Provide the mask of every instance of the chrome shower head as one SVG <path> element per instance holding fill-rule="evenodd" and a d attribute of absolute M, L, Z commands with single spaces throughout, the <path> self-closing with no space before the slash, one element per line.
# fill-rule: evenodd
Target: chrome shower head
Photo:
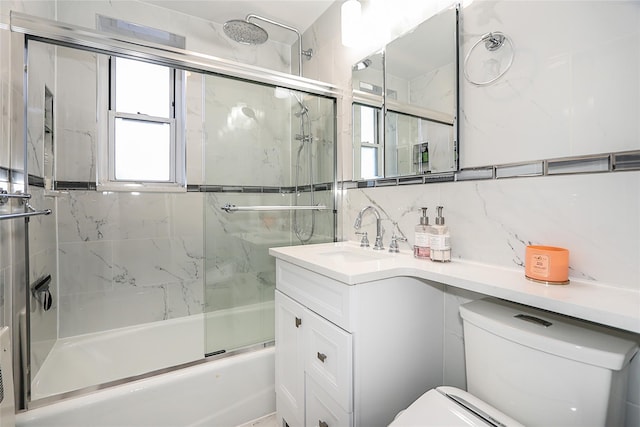
<path fill-rule="evenodd" d="M 224 33 L 231 39 L 239 43 L 249 45 L 256 45 L 265 43 L 268 39 L 268 33 L 261 27 L 256 24 L 244 20 L 234 19 L 226 22 L 223 26 Z"/>
<path fill-rule="evenodd" d="M 255 19 L 280 27 L 293 32 L 297 35 L 299 52 L 298 59 L 298 67 L 299 75 L 302 76 L 302 56 L 306 57 L 307 59 L 311 59 L 313 55 L 313 49 L 302 50 L 302 37 L 299 31 L 295 28 L 261 16 L 253 14 L 248 14 L 244 20 L 235 19 L 227 21 L 223 26 L 223 30 L 226 35 L 233 40 L 242 44 L 251 45 L 255 45 L 265 43 L 269 37 L 267 31 L 258 25 L 252 23 L 250 20 Z"/>

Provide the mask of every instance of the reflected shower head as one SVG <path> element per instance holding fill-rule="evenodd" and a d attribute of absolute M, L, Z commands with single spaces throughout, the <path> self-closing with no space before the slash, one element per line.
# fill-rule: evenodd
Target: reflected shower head
<path fill-rule="evenodd" d="M 256 45 L 265 43 L 268 39 L 268 33 L 261 27 L 246 20 L 233 19 L 226 22 L 223 26 L 224 33 L 231 39 L 239 43 L 250 45 Z"/>
<path fill-rule="evenodd" d="M 360 71 L 365 69 L 369 67 L 372 63 L 372 61 L 371 60 L 367 58 L 357 63 L 352 67 L 352 71 Z"/>

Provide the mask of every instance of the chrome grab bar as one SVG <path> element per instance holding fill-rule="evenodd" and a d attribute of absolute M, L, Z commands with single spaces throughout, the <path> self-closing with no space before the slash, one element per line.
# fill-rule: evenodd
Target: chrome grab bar
<path fill-rule="evenodd" d="M 42 215 L 48 215 L 52 213 L 53 212 L 49 209 L 45 209 L 47 210 L 38 211 L 34 210 L 35 211 L 20 213 L 4 214 L 0 214 L 0 220 L 17 218 L 21 218 Z"/>
<path fill-rule="evenodd" d="M 9 219 L 20 218 L 24 218 L 33 216 L 44 215 L 48 215 L 52 213 L 51 209 L 47 209 L 39 211 L 35 209 L 30 205 L 28 201 L 31 197 L 31 194 L 21 193 L 7 193 L 6 190 L 0 190 L 0 205 L 3 205 L 7 203 L 9 198 L 17 198 L 22 200 L 20 201 L 24 204 L 28 211 L 26 212 L 15 213 L 5 214 L 0 214 L 0 220 Z"/>
<path fill-rule="evenodd" d="M 238 206 L 231 204 L 226 204 L 220 208 L 228 213 L 232 212 L 243 211 L 287 211 L 300 210 L 326 210 L 328 209 L 325 205 L 309 206 L 278 206 L 274 205 L 260 206 Z"/>
<path fill-rule="evenodd" d="M 20 193 L 9 193 L 8 194 L 6 190 L 0 190 L 0 205 L 6 204 L 7 203 L 9 198 L 17 198 L 25 200 L 26 199 L 30 199 L 31 195 L 30 194 Z"/>

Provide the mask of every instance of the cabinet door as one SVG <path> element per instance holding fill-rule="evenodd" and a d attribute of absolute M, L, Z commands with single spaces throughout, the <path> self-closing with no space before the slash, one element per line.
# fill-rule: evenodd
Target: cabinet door
<path fill-rule="evenodd" d="M 325 319 L 310 311 L 307 311 L 305 320 L 306 324 L 304 341 L 305 355 L 305 371 L 321 387 L 347 412 L 352 412 L 353 356 L 352 335 Z"/>
<path fill-rule="evenodd" d="M 304 425 L 304 364 L 302 351 L 303 347 L 304 309 L 301 305 L 276 290 L 275 295 L 275 320 L 276 324 L 275 333 L 276 346 L 275 353 L 276 368 L 275 373 L 276 405 L 278 420 L 283 419 L 291 427 L 300 427 Z"/>

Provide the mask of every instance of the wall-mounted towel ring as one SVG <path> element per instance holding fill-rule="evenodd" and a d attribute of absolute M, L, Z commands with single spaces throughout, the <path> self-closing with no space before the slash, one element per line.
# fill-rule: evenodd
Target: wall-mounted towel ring
<path fill-rule="evenodd" d="M 505 34 L 496 30 L 495 32 L 486 33 L 473 45 L 465 57 L 463 67 L 464 77 L 472 84 L 478 86 L 486 86 L 496 81 L 504 75 L 510 68 L 513 63 L 515 53 L 512 40 Z M 469 76 L 469 68 L 468 64 L 471 56 L 476 49 L 482 42 L 486 50 L 490 52 L 498 52 L 508 43 L 511 52 L 506 66 L 493 77 L 484 81 L 476 81 Z"/>

